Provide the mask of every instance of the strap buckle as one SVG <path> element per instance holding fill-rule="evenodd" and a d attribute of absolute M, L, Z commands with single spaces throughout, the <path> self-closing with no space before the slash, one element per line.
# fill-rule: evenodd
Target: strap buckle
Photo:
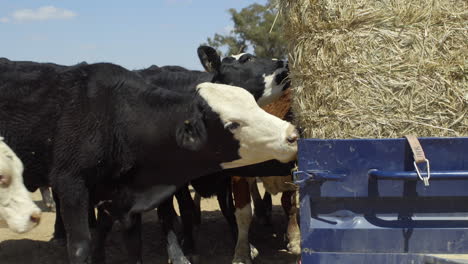
<path fill-rule="evenodd" d="M 424 183 L 425 187 L 429 186 L 430 172 L 430 165 L 429 161 L 425 156 L 424 152 L 420 143 L 416 136 L 412 135 L 406 135 L 407 140 L 413 153 L 414 159 L 414 166 L 418 176 Z M 425 176 L 422 175 L 420 170 L 418 166 L 419 163 L 426 163 L 426 167 L 427 175 Z"/>
<path fill-rule="evenodd" d="M 415 169 L 419 178 L 423 181 L 425 186 L 429 186 L 430 172 L 430 164 L 428 159 L 425 159 L 427 175 L 425 176 L 422 175 L 420 170 L 415 160 L 413 163 L 414 163 L 414 165 Z"/>

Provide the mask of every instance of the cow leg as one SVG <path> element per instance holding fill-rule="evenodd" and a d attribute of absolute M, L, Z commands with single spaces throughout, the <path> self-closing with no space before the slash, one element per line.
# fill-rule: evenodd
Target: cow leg
<path fill-rule="evenodd" d="M 182 249 L 180 245 L 174 226 L 177 216 L 173 206 L 173 196 L 164 201 L 160 204 L 157 210 L 159 219 L 161 221 L 164 235 L 167 239 L 168 262 L 175 264 L 190 264 L 190 261 L 186 258 Z"/>
<path fill-rule="evenodd" d="M 197 216 L 196 222 L 200 223 L 201 225 L 201 195 L 196 192 L 195 193 L 193 200 L 194 203 Z"/>
<path fill-rule="evenodd" d="M 142 248 L 141 229 L 142 225 L 141 220 L 141 213 L 131 215 L 130 223 L 125 224 L 124 232 L 123 233 L 123 237 L 127 250 L 129 258 L 128 263 L 141 264 L 143 263 L 142 258 Z"/>
<path fill-rule="evenodd" d="M 231 177 L 226 177 L 226 181 L 223 181 L 223 186 L 220 186 L 217 192 L 217 197 L 220 208 L 223 215 L 228 223 L 232 237 L 236 243 L 238 236 L 238 232 L 235 213 L 235 208 L 232 193 Z"/>
<path fill-rule="evenodd" d="M 56 210 L 56 205 L 52 196 L 51 191 L 49 187 L 41 187 L 39 188 L 41 193 L 42 199 L 46 207 L 49 208 L 50 211 L 55 212 Z"/>
<path fill-rule="evenodd" d="M 66 245 L 66 234 L 64 225 L 62 219 L 60 207 L 60 200 L 58 197 L 57 193 L 53 190 L 52 191 L 52 196 L 56 205 L 57 210 L 56 211 L 54 227 L 54 232 L 52 237 L 51 242 L 64 246 Z"/>
<path fill-rule="evenodd" d="M 272 206 L 272 195 L 268 192 L 266 191 L 262 200 L 265 208 L 266 213 L 265 213 L 269 224 L 271 225 Z"/>
<path fill-rule="evenodd" d="M 249 185 L 250 191 L 254 205 L 254 209 L 255 215 L 258 219 L 260 223 L 264 225 L 271 226 L 271 210 L 272 209 L 268 210 L 268 204 L 267 204 L 262 200 L 256 181 L 249 181 Z M 266 191 L 265 194 L 265 198 L 268 194 L 269 195 Z M 271 195 L 270 197 L 270 202 L 271 200 Z"/>
<path fill-rule="evenodd" d="M 69 260 L 71 264 L 80 264 L 91 263 L 90 252 L 91 238 L 88 219 L 89 194 L 84 183 L 80 178 L 79 175 L 70 175 L 69 173 L 59 172 L 55 172 L 50 175 L 60 175 L 52 178 L 57 181 L 57 186 L 52 186 L 56 190 L 60 201 L 60 209 L 63 222 L 67 236 L 67 244 Z"/>
<path fill-rule="evenodd" d="M 238 230 L 238 237 L 236 245 L 235 252 L 232 264 L 252 264 L 252 260 L 259 252 L 251 245 L 250 245 L 248 237 L 250 225 L 252 218 L 252 212 L 250 196 L 249 184 L 247 179 L 238 177 L 232 177 L 232 185 L 236 210 L 235 213 Z"/>
<path fill-rule="evenodd" d="M 54 232 L 51 240 L 50 241 L 57 244 L 62 246 L 66 246 L 66 235 L 65 228 L 63 223 L 61 214 L 61 210 L 56 210 L 54 228 Z M 88 223 L 90 228 L 95 228 L 97 224 L 96 222 L 96 218 L 94 210 L 94 206 L 91 204 L 89 205 L 88 216 Z M 54 202 L 55 206 L 60 209 L 60 200 L 58 197 L 57 193 L 52 190 L 52 195 Z"/>
<path fill-rule="evenodd" d="M 183 252 L 188 255 L 190 260 L 194 264 L 199 262 L 199 255 L 195 244 L 194 237 L 194 233 L 197 228 L 200 224 L 200 215 L 197 211 L 196 206 L 191 196 L 187 185 L 178 190 L 175 194 L 178 202 L 182 221 L 183 227 L 183 235 L 182 244 Z"/>
<path fill-rule="evenodd" d="M 297 255 L 301 254 L 300 241 L 300 231 L 298 223 L 298 213 L 297 202 L 296 198 L 297 192 L 295 191 L 287 191 L 282 193 L 281 203 L 284 210 L 288 218 L 287 236 L 288 242 L 287 247 L 290 252 Z"/>
<path fill-rule="evenodd" d="M 98 214 L 96 226 L 96 231 L 93 236 L 92 261 L 93 264 L 98 264 L 105 263 L 105 244 L 108 233 L 111 231 L 113 224 L 113 219 L 109 212 L 103 208 L 98 208 Z"/>

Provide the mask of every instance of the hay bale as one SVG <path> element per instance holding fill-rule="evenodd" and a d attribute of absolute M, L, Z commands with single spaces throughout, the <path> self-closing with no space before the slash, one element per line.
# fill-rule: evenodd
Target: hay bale
<path fill-rule="evenodd" d="M 290 61 L 292 84 L 294 88 L 293 108 L 297 123 L 305 129 L 305 136 L 315 138 L 389 138 L 412 134 L 419 136 L 468 136 L 468 2 L 463 0 L 281 0 L 282 15 L 287 19 L 285 32 L 290 40 Z"/>

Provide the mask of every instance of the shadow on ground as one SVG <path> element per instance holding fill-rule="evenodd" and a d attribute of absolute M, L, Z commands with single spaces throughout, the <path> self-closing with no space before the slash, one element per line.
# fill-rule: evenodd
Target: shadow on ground
<path fill-rule="evenodd" d="M 215 264 L 230 263 L 233 253 L 235 244 L 231 237 L 229 229 L 220 211 L 204 211 L 202 222 L 197 240 L 201 255 L 201 264 Z M 284 240 L 284 233 L 286 229 L 286 220 L 282 209 L 278 206 L 274 206 L 273 213 L 273 227 L 265 227 L 254 221 L 251 227 L 250 235 L 252 244 L 256 246 L 261 254 L 255 259 L 254 264 L 290 264 L 297 263 L 297 257 L 286 252 L 286 244 Z M 65 247 L 50 242 L 27 239 L 8 240 L 0 239 L 0 264 L 62 264 L 67 263 Z M 143 257 L 144 263 L 167 263 L 165 242 L 161 232 L 161 228 L 157 220 L 157 213 L 153 211 L 145 214 L 143 218 Z M 118 225 L 116 225 L 109 237 L 106 247 L 107 264 L 127 264 L 127 258 L 126 251 L 122 242 Z"/>

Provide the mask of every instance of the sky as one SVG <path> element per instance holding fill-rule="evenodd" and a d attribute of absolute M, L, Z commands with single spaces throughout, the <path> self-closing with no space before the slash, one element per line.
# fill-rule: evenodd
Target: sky
<path fill-rule="evenodd" d="M 84 61 L 89 63 L 100 62 L 109 62 L 118 64 L 130 70 L 145 68 L 154 65 L 177 65 L 196 70 L 203 70 L 195 51 L 198 46 L 216 33 L 224 34 L 230 31 L 233 25 L 227 9 L 232 8 L 239 10 L 253 3 L 266 4 L 265 0 L 112 0 L 0 0 L 0 56 L 12 60 L 22 60 L 42 62 L 51 62 L 64 65 L 71 65 Z"/>

